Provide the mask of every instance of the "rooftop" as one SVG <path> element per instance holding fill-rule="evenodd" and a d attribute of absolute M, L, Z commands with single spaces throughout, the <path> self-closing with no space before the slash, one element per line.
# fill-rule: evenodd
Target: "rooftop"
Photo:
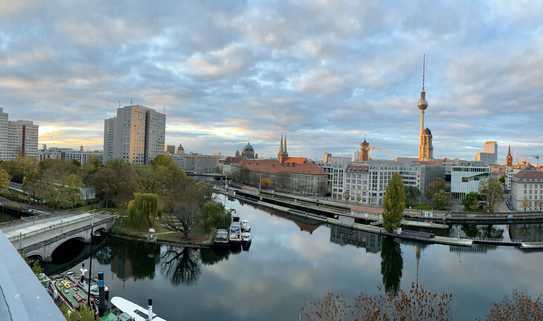
<path fill-rule="evenodd" d="M 543 180 L 543 171 L 541 170 L 527 169 L 521 171 L 514 175 L 515 178 L 520 179 L 539 180 Z"/>
<path fill-rule="evenodd" d="M 304 162 L 301 162 L 301 158 L 294 158 L 295 161 L 282 164 L 277 160 L 270 159 L 266 160 L 243 160 L 239 161 L 239 165 L 248 169 L 251 171 L 258 172 L 273 174 L 278 174 L 282 173 L 295 174 L 318 175 L 326 175 L 318 165 L 312 162 L 308 162 L 308 161 L 304 159 Z M 290 156 L 288 160 L 292 159 Z"/>

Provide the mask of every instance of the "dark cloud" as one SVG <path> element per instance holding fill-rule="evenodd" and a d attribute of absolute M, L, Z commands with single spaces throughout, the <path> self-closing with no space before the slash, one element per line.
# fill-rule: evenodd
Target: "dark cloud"
<path fill-rule="evenodd" d="M 319 158 L 325 150 L 349 156 L 365 136 L 377 149 L 374 156 L 384 157 L 416 155 L 418 115 L 416 103 L 420 89 L 421 58 L 424 52 L 428 56 L 427 83 L 429 105 L 427 123 L 434 135 L 435 154 L 439 156 L 471 158 L 486 138 L 498 140 L 503 155 L 507 144 L 512 144 L 517 157 L 527 157 L 543 149 L 541 133 L 543 95 L 540 89 L 543 85 L 543 34 L 536 4 L 511 2 L 391 1 L 172 1 L 151 2 L 147 1 L 0 1 L 0 104 L 15 118 L 34 119 L 42 125 L 42 142 L 71 146 L 82 144 L 101 149 L 102 120 L 112 115 L 116 106 L 133 100 L 166 111 L 168 116 L 167 143 L 182 144 L 189 150 L 208 153 L 219 152 L 230 154 L 250 140 L 261 155 L 273 156 L 281 132 L 288 132 L 291 153 Z"/>

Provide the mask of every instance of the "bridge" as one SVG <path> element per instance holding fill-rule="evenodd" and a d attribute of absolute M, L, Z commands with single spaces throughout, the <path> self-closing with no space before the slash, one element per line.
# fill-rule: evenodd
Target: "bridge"
<path fill-rule="evenodd" d="M 91 231 L 93 226 L 94 235 L 98 235 L 111 229 L 115 219 L 115 215 L 98 213 L 81 213 L 83 214 L 58 216 L 22 222 L 0 228 L 18 251 L 25 257 L 38 259 L 44 261 L 50 261 L 55 250 L 64 243 L 71 240 L 78 240 L 88 243 L 91 239 Z"/>

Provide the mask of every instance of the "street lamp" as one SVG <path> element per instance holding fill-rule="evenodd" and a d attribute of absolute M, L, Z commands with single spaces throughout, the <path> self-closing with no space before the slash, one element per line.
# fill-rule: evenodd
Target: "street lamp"
<path fill-rule="evenodd" d="M 92 258 L 93 244 L 94 224 L 94 216 L 93 214 L 91 221 L 91 226 L 90 243 L 89 270 L 89 276 L 87 281 L 88 285 L 88 297 L 87 295 L 88 304 L 89 308 L 92 308 L 90 299 L 91 295 L 91 288 L 92 268 Z"/>

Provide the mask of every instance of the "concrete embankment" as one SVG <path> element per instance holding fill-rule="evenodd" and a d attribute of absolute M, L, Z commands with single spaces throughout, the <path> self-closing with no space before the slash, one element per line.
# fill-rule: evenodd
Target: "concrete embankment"
<path fill-rule="evenodd" d="M 346 222 L 338 219 L 326 217 L 308 213 L 298 210 L 294 210 L 285 206 L 273 204 L 263 201 L 241 196 L 231 193 L 223 193 L 228 196 L 233 197 L 253 205 L 260 206 L 271 209 L 287 213 L 294 216 L 302 217 L 312 219 L 323 223 L 346 227 L 366 232 L 377 234 L 385 235 L 401 239 L 438 244 L 472 247 L 473 241 L 471 240 L 439 236 L 435 236 L 431 238 L 422 237 L 418 237 L 411 235 L 405 235 L 394 233 L 385 232 L 384 228 L 372 225 Z"/>

